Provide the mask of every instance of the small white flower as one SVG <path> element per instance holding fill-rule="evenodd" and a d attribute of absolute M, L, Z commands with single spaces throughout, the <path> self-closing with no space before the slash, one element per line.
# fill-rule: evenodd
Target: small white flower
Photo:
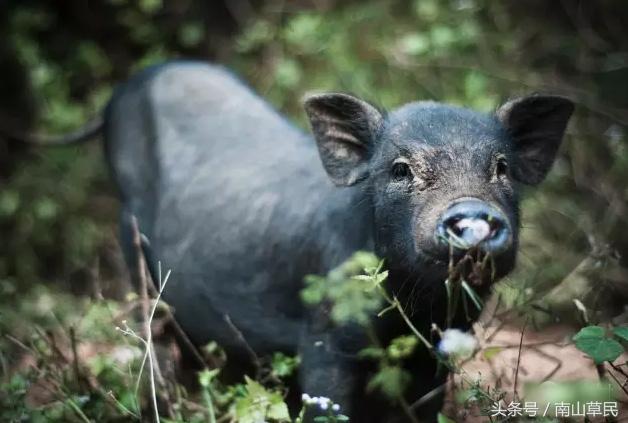
<path fill-rule="evenodd" d="M 448 329 L 443 332 L 441 340 L 438 346 L 439 351 L 444 354 L 454 358 L 463 359 L 470 358 L 478 347 L 478 343 L 475 337 L 458 329 Z"/>
<path fill-rule="evenodd" d="M 303 393 L 301 397 L 302 400 L 305 405 L 309 406 L 313 405 L 317 405 L 320 409 L 324 411 L 330 409 L 336 412 L 340 411 L 340 405 L 334 403 L 330 398 L 322 396 L 319 397 L 315 396 L 310 396 L 309 394 Z"/>

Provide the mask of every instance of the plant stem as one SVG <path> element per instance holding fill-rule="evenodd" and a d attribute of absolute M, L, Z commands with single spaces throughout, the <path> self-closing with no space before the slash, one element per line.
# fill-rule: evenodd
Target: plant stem
<path fill-rule="evenodd" d="M 208 386 L 203 386 L 202 393 L 203 399 L 206 405 L 208 413 L 208 423 L 216 423 L 215 411 L 214 410 L 213 403 L 210 390 L 211 388 Z"/>
<path fill-rule="evenodd" d="M 396 297 L 393 297 L 394 304 L 397 309 L 408 326 L 411 330 L 427 348 L 431 351 L 435 350 L 434 349 L 433 345 L 426 339 L 414 325 L 404 311 L 400 303 Z"/>
<path fill-rule="evenodd" d="M 87 423 L 91 423 L 92 422 L 84 413 L 80 408 L 72 399 L 73 398 L 67 397 L 67 402 L 73 410 L 81 419 L 82 420 Z"/>
<path fill-rule="evenodd" d="M 407 415 L 409 419 L 412 423 L 420 423 L 418 419 L 417 419 L 409 405 L 403 396 L 400 396 L 400 403 L 402 407 L 402 408 Z"/>

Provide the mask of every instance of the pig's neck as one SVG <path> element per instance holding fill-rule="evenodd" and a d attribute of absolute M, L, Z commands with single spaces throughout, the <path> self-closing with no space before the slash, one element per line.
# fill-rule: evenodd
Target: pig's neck
<path fill-rule="evenodd" d="M 322 254 L 320 265 L 321 271 L 325 273 L 340 264 L 356 251 L 373 251 L 374 247 L 373 234 L 373 208 L 370 195 L 367 190 L 359 184 L 356 186 L 343 188 L 331 187 L 327 193 L 323 202 L 316 211 L 312 221 L 317 222 L 316 226 L 311 228 L 317 238 Z"/>

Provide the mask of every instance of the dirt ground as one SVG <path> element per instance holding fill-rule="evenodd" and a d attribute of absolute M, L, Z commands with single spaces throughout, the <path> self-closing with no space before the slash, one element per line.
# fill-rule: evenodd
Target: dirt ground
<path fill-rule="evenodd" d="M 614 421 L 628 421 L 628 397 L 619 385 L 627 386 L 626 369 L 626 356 L 621 357 L 614 362 L 616 369 L 607 364 L 598 368 L 593 361 L 575 347 L 571 339 L 577 328 L 564 324 L 555 324 L 537 331 L 519 319 L 515 321 L 506 319 L 489 319 L 485 317 L 473 326 L 481 347 L 474 357 L 464 363 L 460 374 L 452 375 L 448 383 L 445 407 L 445 413 L 457 422 L 486 422 L 490 419 L 476 407 L 462 407 L 456 398 L 470 386 L 469 382 L 479 380 L 482 387 L 497 387 L 502 393 L 505 408 L 512 401 L 523 403 L 528 400 L 539 400 L 539 384 L 543 384 L 540 389 L 541 395 L 550 385 L 565 382 L 600 381 L 600 370 L 606 379 L 615 387 L 615 399 L 609 398 L 618 401 L 618 418 Z M 592 417 L 591 421 L 604 421 L 603 417 L 598 420 Z"/>

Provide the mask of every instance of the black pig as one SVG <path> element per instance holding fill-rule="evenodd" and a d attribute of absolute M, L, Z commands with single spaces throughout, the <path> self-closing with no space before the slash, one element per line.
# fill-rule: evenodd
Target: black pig
<path fill-rule="evenodd" d="M 453 252 L 459 255 L 472 248 L 494 257 L 496 276 L 505 275 L 514 266 L 519 222 L 518 209 L 520 184 L 535 185 L 542 181 L 552 164 L 574 106 L 568 99 L 552 96 L 529 96 L 508 102 L 491 115 L 432 102 L 414 102 L 387 113 L 362 100 L 346 94 L 323 94 L 310 96 L 304 101 L 315 139 L 295 127 L 224 68 L 199 63 L 175 62 L 146 70 L 118 88 L 106 110 L 104 127 L 109 165 L 122 197 L 121 239 L 128 259 L 135 263 L 130 216 L 136 216 L 141 230 L 150 241 L 152 267 L 157 259 L 173 272 L 164 297 L 174 308 L 177 320 L 197 344 L 215 340 L 235 357 L 242 356 L 243 344 L 234 333 L 234 325 L 258 355 L 276 351 L 301 354 L 300 385 L 302 392 L 330 397 L 356 422 L 382 421 L 387 412 L 376 412 L 364 402 L 366 370 L 353 353 L 363 347 L 359 329 L 329 326 L 324 309 L 307 310 L 298 298 L 306 274 L 324 274 L 358 250 L 370 250 L 384 258 L 391 273 L 386 287 L 400 296 L 420 296 L 413 319 L 421 330 L 444 318 L 443 287 L 450 251 L 448 240 L 453 235 L 464 244 Z M 409 400 L 416 399 L 439 383 L 432 360 L 418 358 L 410 365 L 417 381 Z M 378 322 L 384 340 L 399 333 L 400 322 L 391 318 Z"/>

